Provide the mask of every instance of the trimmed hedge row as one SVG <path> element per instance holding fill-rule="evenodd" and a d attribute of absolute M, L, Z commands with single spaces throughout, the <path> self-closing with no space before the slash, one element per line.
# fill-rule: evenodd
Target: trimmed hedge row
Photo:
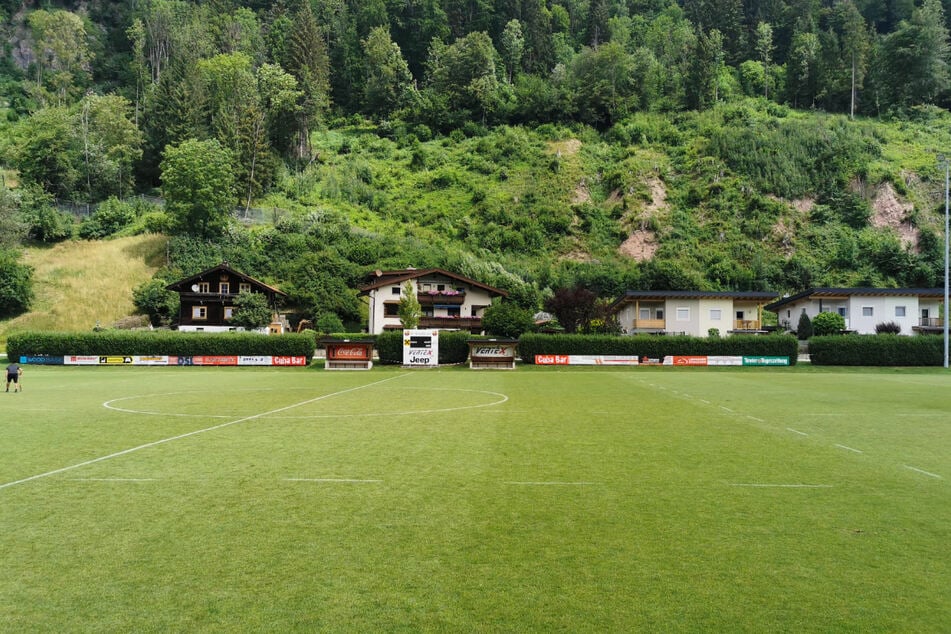
<path fill-rule="evenodd" d="M 438 338 L 439 355 L 438 360 L 440 365 L 465 363 L 469 354 L 468 340 L 478 338 L 467 332 L 461 331 L 440 331 Z M 403 364 L 403 331 L 395 331 L 385 331 L 376 337 L 376 348 L 381 364 Z"/>
<path fill-rule="evenodd" d="M 890 334 L 879 335 L 848 335 L 813 337 L 809 339 L 809 351 L 811 363 L 815 365 L 871 366 L 943 366 L 943 338 L 929 335 L 905 336 Z"/>
<path fill-rule="evenodd" d="M 315 349 L 315 339 L 313 333 L 274 335 L 265 336 L 253 333 L 224 333 L 218 334 L 169 331 L 106 331 L 86 333 L 27 332 L 11 334 L 7 341 L 7 354 L 9 359 L 18 359 L 22 356 L 46 355 L 57 356 L 80 355 L 129 355 L 224 356 L 240 355 L 247 356 L 306 356 L 310 361 Z"/>
<path fill-rule="evenodd" d="M 621 337 L 604 335 L 556 335 L 526 334 L 519 338 L 519 356 L 527 363 L 534 363 L 535 355 L 543 354 L 574 355 L 620 355 L 657 358 L 673 355 L 698 356 L 784 356 L 790 358 L 790 364 L 795 364 L 798 356 L 798 342 L 795 336 L 783 335 L 758 336 L 754 335 L 737 335 L 720 338 L 716 337 L 708 338 L 681 336 L 662 336 L 642 335 Z"/>

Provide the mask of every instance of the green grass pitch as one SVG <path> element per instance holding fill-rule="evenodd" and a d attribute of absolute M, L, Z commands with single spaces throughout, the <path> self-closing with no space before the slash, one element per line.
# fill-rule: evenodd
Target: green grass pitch
<path fill-rule="evenodd" d="M 947 632 L 951 616 L 951 375 L 939 369 L 916 370 L 593 368 L 520 368 L 514 372 L 377 368 L 370 372 L 329 372 L 313 369 L 193 368 L 82 368 L 26 367 L 23 393 L 0 395 L 0 632 L 303 632 L 326 631 L 552 632 Z"/>

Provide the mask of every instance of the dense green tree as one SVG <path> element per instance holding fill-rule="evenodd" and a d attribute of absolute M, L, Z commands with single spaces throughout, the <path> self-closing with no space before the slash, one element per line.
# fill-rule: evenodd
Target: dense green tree
<path fill-rule="evenodd" d="M 399 300 L 398 313 L 401 324 L 404 329 L 409 330 L 417 328 L 420 322 L 422 315 L 422 309 L 416 295 L 416 290 L 413 284 L 409 280 L 403 286 L 402 293 Z"/>
<path fill-rule="evenodd" d="M 168 325 L 179 316 L 179 294 L 167 289 L 168 282 L 163 277 L 155 277 L 133 289 L 133 303 L 137 311 L 148 316 L 152 326 Z"/>
<path fill-rule="evenodd" d="M 234 325 L 249 330 L 256 330 L 268 325 L 271 321 L 273 316 L 273 309 L 268 303 L 266 296 L 262 293 L 247 292 L 238 294 L 234 302 L 234 310 L 230 322 Z"/>
<path fill-rule="evenodd" d="M 479 118 L 484 122 L 499 109 L 502 96 L 496 62 L 498 55 L 488 35 L 482 31 L 468 35 L 447 46 L 436 40 L 433 44 L 428 65 L 428 90 L 448 110 L 447 114 L 451 122 L 457 125 L 468 119 Z"/>
<path fill-rule="evenodd" d="M 914 12 L 910 20 L 902 22 L 895 31 L 886 36 L 881 44 L 879 82 L 883 107 L 903 109 L 911 106 L 935 102 L 936 98 L 949 87 L 951 80 L 948 67 L 949 53 L 949 33 L 944 20 L 944 12 L 940 0 L 924 0 L 922 6 Z"/>
<path fill-rule="evenodd" d="M 20 197 L 16 192 L 4 186 L 0 186 L 0 250 L 6 250 L 19 246 L 28 234 L 29 226 L 21 214 L 20 209 Z"/>
<path fill-rule="evenodd" d="M 582 121 L 598 127 L 606 127 L 622 119 L 638 107 L 638 82 L 643 76 L 633 58 L 616 42 L 609 42 L 595 49 L 586 47 L 575 59 L 571 71 L 573 85 L 578 114 Z"/>
<path fill-rule="evenodd" d="M 16 252 L 8 250 L 0 250 L 0 319 L 12 317 L 27 311 L 33 299 L 32 268 L 19 262 L 19 257 Z"/>
<path fill-rule="evenodd" d="M 485 309 L 482 319 L 482 326 L 486 334 L 509 338 L 517 338 L 522 334 L 531 331 L 534 326 L 532 313 L 527 309 L 523 308 L 512 302 L 496 301 L 491 306 Z"/>
<path fill-rule="evenodd" d="M 364 106 L 367 111 L 378 116 L 386 116 L 408 105 L 411 99 L 413 91 L 412 75 L 399 47 L 390 37 L 388 30 L 384 27 L 377 27 L 371 30 L 363 44 L 367 62 L 367 75 L 364 88 Z"/>
<path fill-rule="evenodd" d="M 173 218 L 177 232 L 204 238 L 212 238 L 220 235 L 227 224 L 236 204 L 234 173 L 231 153 L 216 140 L 202 141 L 192 139 L 175 146 L 168 147 L 161 165 L 162 175 L 162 188 L 166 204 L 166 212 Z"/>
<path fill-rule="evenodd" d="M 718 101 L 718 83 L 723 63 L 723 38 L 720 32 L 715 29 L 708 33 L 702 32 L 698 33 L 695 42 L 695 48 L 691 60 L 686 86 L 686 105 L 691 108 L 698 109 L 703 109 Z"/>
<path fill-rule="evenodd" d="M 295 158 L 302 160 L 311 158 L 310 135 L 311 131 L 330 107 L 330 63 L 325 40 L 315 16 L 307 5 L 294 15 L 294 27 L 288 42 L 287 57 L 284 68 L 296 78 L 302 94 L 299 110 L 297 116 L 297 131 L 295 149 Z"/>
<path fill-rule="evenodd" d="M 506 24 L 500 39 L 500 49 L 502 57 L 504 61 L 507 74 L 508 82 L 512 83 L 514 75 L 520 67 L 525 47 L 525 42 L 521 27 L 521 23 L 517 20 L 512 20 Z"/>
<path fill-rule="evenodd" d="M 867 58 L 870 40 L 864 19 L 852 0 L 844 0 L 837 4 L 835 17 L 841 36 L 842 50 L 848 56 L 850 76 L 850 88 L 849 111 L 850 117 L 854 117 L 858 90 L 862 88 L 867 68 Z"/>
<path fill-rule="evenodd" d="M 812 320 L 813 335 L 820 336 L 839 334 L 845 329 L 845 321 L 843 316 L 837 313 L 827 311 L 817 314 Z"/>
<path fill-rule="evenodd" d="M 756 28 L 756 49 L 758 60 L 762 65 L 765 73 L 764 90 L 764 95 L 768 100 L 769 96 L 770 74 L 770 67 L 772 63 L 772 57 L 775 49 L 772 26 L 766 22 L 760 22 Z"/>
<path fill-rule="evenodd" d="M 49 89 L 57 104 L 62 105 L 73 101 L 77 95 L 81 94 L 91 79 L 90 64 L 92 55 L 85 23 L 78 15 L 68 11 L 39 9 L 30 13 L 28 19 L 33 34 L 36 57 L 36 83 Z"/>

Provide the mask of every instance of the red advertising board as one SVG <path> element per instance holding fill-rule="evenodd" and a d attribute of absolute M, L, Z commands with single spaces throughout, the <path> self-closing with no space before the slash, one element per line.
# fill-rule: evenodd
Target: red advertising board
<path fill-rule="evenodd" d="M 539 365 L 570 365 L 570 355 L 535 355 L 535 363 Z"/>
<path fill-rule="evenodd" d="M 306 357 L 302 356 L 272 356 L 272 365 L 277 366 L 306 366 L 307 362 Z"/>
<path fill-rule="evenodd" d="M 673 365 L 678 366 L 708 366 L 708 358 L 705 356 L 673 356 Z"/>
<path fill-rule="evenodd" d="M 373 343 L 364 344 L 356 343 L 341 343 L 337 344 L 326 344 L 327 355 L 327 359 L 334 360 L 361 361 L 370 360 Z"/>
<path fill-rule="evenodd" d="M 206 366 L 234 366 L 238 365 L 238 356 L 193 356 L 193 365 Z"/>

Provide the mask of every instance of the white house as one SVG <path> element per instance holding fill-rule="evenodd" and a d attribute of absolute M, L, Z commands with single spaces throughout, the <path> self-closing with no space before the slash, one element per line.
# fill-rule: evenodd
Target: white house
<path fill-rule="evenodd" d="M 900 326 L 902 334 L 942 331 L 941 305 L 943 301 L 943 288 L 813 288 L 771 303 L 764 308 L 777 314 L 779 325 L 788 330 L 796 330 L 802 312 L 812 319 L 822 312 L 836 312 L 845 319 L 845 330 L 863 334 L 875 334 L 877 325 L 892 322 Z"/>
<path fill-rule="evenodd" d="M 408 281 L 422 308 L 422 318 L 418 327 L 427 328 L 465 330 L 475 333 L 482 332 L 481 320 L 484 310 L 491 305 L 493 297 L 507 297 L 507 292 L 439 268 L 419 269 L 410 268 L 396 271 L 376 271 L 371 282 L 359 289 L 368 299 L 368 332 L 378 334 L 385 330 L 402 328 L 398 313 L 400 299 L 403 295 L 405 286 Z"/>
<path fill-rule="evenodd" d="M 750 291 L 628 291 L 615 300 L 610 309 L 617 318 L 622 331 L 628 334 L 650 333 L 657 334 L 681 334 L 706 337 L 713 328 L 723 335 L 738 333 L 752 334 L 763 331 L 762 312 L 767 302 L 776 298 L 777 293 Z"/>

